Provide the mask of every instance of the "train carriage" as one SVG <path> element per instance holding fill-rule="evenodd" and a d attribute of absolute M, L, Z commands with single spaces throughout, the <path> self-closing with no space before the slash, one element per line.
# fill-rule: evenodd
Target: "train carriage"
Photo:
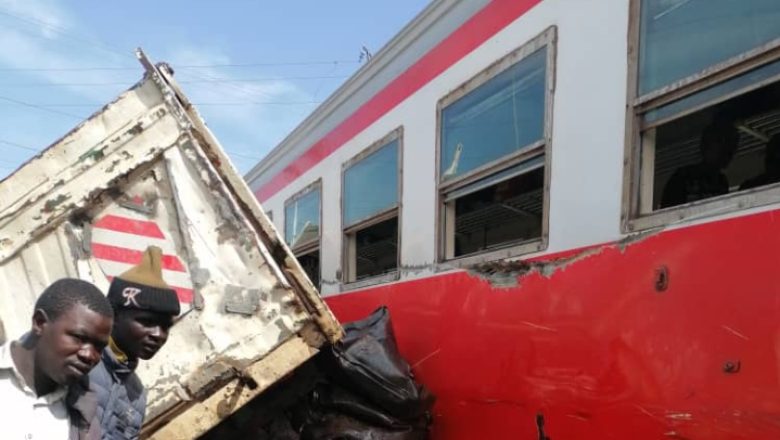
<path fill-rule="evenodd" d="M 780 236 L 776 222 L 780 198 L 780 3 L 774 0 L 435 0 L 245 176 L 249 185 L 339 319 L 357 319 L 382 304 L 391 308 L 400 348 L 418 376 L 438 397 L 434 412 L 434 438 L 497 438 L 780 439 L 780 283 L 775 272 L 780 261 Z"/>

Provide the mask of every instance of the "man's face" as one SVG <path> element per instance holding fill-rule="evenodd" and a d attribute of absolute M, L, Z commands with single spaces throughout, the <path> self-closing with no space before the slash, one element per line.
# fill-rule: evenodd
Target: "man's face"
<path fill-rule="evenodd" d="M 96 312 L 81 304 L 75 304 L 52 321 L 42 310 L 37 310 L 33 317 L 33 332 L 39 337 L 35 352 L 35 359 L 36 365 L 45 375 L 58 384 L 65 385 L 73 382 L 85 375 L 99 362 L 101 353 L 107 344 L 112 326 L 112 319 Z"/>
<path fill-rule="evenodd" d="M 139 359 L 147 360 L 153 357 L 167 341 L 169 330 L 173 323 L 173 319 L 171 315 L 142 310 L 125 309 L 117 312 L 116 318 L 112 335 L 116 343 L 130 359 Z"/>

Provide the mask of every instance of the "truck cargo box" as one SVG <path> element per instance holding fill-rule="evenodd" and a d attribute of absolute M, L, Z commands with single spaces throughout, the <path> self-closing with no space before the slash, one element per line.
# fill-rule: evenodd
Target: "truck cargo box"
<path fill-rule="evenodd" d="M 139 261 L 142 250 L 156 244 L 164 251 L 163 278 L 176 289 L 183 306 L 165 347 L 153 360 L 141 363 L 138 372 L 150 392 L 144 435 L 156 439 L 189 439 L 201 435 L 313 356 L 321 345 L 337 341 L 343 331 L 209 130 L 174 80 L 172 70 L 165 65 L 152 65 L 139 49 L 138 54 L 146 73 L 141 81 L 0 182 L 0 316 L 7 338 L 15 338 L 29 329 L 33 303 L 46 286 L 61 277 L 76 277 L 93 282 L 106 292 L 111 279 Z"/>

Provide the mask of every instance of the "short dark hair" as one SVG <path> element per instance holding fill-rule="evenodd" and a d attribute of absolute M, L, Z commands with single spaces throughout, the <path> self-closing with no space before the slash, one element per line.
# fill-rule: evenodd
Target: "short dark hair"
<path fill-rule="evenodd" d="M 113 310 L 106 296 L 93 284 L 79 279 L 69 278 L 64 278 L 56 281 L 46 288 L 37 300 L 35 306 L 35 310 L 42 309 L 51 320 L 55 320 L 61 315 L 77 304 L 81 304 L 93 311 L 105 317 L 113 318 Z"/>

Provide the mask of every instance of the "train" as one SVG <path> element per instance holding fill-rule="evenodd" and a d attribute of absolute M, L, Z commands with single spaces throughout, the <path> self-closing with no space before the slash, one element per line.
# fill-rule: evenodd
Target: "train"
<path fill-rule="evenodd" d="M 335 315 L 342 321 L 356 320 L 384 304 L 390 309 L 399 348 L 415 374 L 438 397 L 433 410 L 433 438 L 448 439 L 777 439 L 780 434 L 780 249 L 780 133 L 780 1 L 763 0 L 434 0 L 244 176 L 249 186 Z"/>

